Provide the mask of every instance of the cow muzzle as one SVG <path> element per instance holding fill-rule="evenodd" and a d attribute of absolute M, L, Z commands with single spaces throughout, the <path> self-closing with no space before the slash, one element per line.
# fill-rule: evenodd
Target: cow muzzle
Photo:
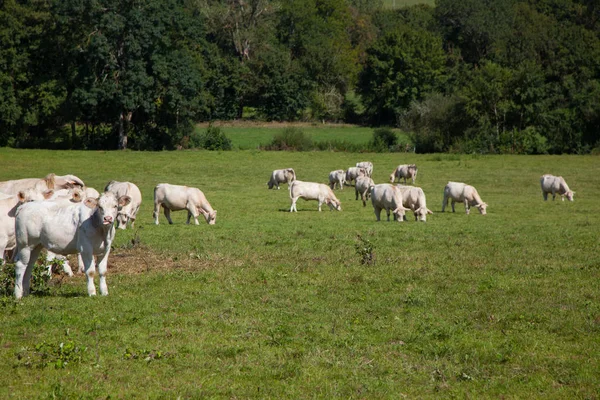
<path fill-rule="evenodd" d="M 104 225 L 108 225 L 113 223 L 113 217 L 109 216 L 105 216 L 103 219 L 103 223 Z"/>

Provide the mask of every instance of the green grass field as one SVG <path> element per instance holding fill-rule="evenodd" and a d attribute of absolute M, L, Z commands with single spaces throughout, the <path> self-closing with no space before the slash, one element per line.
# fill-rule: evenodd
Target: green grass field
<path fill-rule="evenodd" d="M 187 151 L 173 152 L 82 152 L 0 149 L 0 180 L 56 174 L 73 173 L 100 191 L 111 178 L 138 183 L 144 198 L 136 230 L 119 231 L 109 261 L 109 296 L 88 298 L 83 275 L 53 277 L 50 295 L 26 297 L 20 302 L 0 297 L 0 398 L 391 398 L 597 398 L 600 388 L 600 158 L 589 156 L 496 156 L 266 152 L 254 150 L 226 152 Z M 336 191 L 344 211 L 318 213 L 316 202 L 298 202 L 298 213 L 290 214 L 287 187 L 269 191 L 265 185 L 273 168 L 294 167 L 300 180 L 325 182 L 330 171 L 366 160 L 374 162 L 374 181 L 383 183 L 398 163 L 417 163 L 419 170 L 416 184 L 424 189 L 433 212 L 427 223 L 375 221 L 372 207 L 355 202 L 353 188 Z M 185 213 L 173 213 L 174 226 L 161 215 L 159 227 L 152 222 L 152 189 L 161 182 L 199 186 L 218 213 L 216 225 L 185 226 Z M 489 205 L 488 215 L 465 215 L 462 204 L 455 212 L 441 213 L 442 190 L 448 179 L 472 183 Z M 576 194 L 574 202 L 543 201 L 538 180 L 543 173 L 563 175 Z M 361 265 L 357 254 L 358 234 L 372 245 L 376 265 Z"/>
<path fill-rule="evenodd" d="M 435 0 L 384 0 L 384 7 L 389 8 L 398 8 L 416 5 L 419 4 L 426 4 L 431 6 L 435 6 Z"/>

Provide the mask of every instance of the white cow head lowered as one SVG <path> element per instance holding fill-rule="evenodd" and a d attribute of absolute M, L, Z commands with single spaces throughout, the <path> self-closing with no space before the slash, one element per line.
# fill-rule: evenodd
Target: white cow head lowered
<path fill-rule="evenodd" d="M 216 222 L 216 217 L 217 211 L 215 210 L 209 212 L 204 210 L 201 206 L 198 206 L 197 209 L 204 217 L 206 221 L 209 225 L 214 225 Z"/>
<path fill-rule="evenodd" d="M 399 205 L 397 208 L 392 211 L 395 219 L 399 222 L 401 222 L 404 220 L 405 212 L 411 210 L 404 207 L 402 206 L 404 205 Z"/>

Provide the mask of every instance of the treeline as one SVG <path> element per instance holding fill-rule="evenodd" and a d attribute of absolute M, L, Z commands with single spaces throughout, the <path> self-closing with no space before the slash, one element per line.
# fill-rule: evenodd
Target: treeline
<path fill-rule="evenodd" d="M 0 7 L 0 144 L 17 147 L 170 149 L 190 145 L 195 122 L 249 117 L 264 120 L 294 121 L 299 120 L 334 121 L 402 128 L 410 133 L 417 152 L 550 153 L 587 153 L 599 146 L 600 112 L 600 3 L 596 0 L 438 0 L 435 8 L 424 5 L 396 10 L 384 9 L 379 0 L 5 0 Z"/>

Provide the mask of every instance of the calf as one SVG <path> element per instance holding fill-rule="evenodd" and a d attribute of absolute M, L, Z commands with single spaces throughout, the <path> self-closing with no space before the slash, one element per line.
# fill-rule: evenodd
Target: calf
<path fill-rule="evenodd" d="M 297 212 L 296 203 L 299 197 L 305 200 L 318 200 L 318 209 L 320 213 L 322 204 L 327 204 L 331 210 L 335 209 L 341 212 L 341 202 L 336 197 L 330 187 L 324 184 L 309 182 L 304 182 L 296 180 L 291 184 L 289 188 L 291 203 L 290 212 Z"/>
<path fill-rule="evenodd" d="M 363 204 L 363 207 L 366 207 L 366 201 L 370 196 L 370 191 L 371 187 L 375 185 L 373 180 L 367 176 L 361 176 L 356 179 L 355 190 L 355 200 L 358 200 L 359 193 Z"/>
<path fill-rule="evenodd" d="M 574 201 L 574 196 L 575 192 L 571 191 L 568 186 L 566 182 L 562 176 L 555 176 L 548 174 L 546 174 L 541 177 L 540 182 L 544 200 L 547 200 L 548 193 L 552 193 L 552 199 L 554 202 L 556 194 L 560 195 L 563 202 L 565 200 L 565 196 L 569 201 Z"/>
<path fill-rule="evenodd" d="M 418 170 L 415 164 L 406 164 L 404 165 L 400 165 L 394 170 L 390 176 L 390 183 L 394 183 L 397 177 L 399 183 L 401 178 L 403 178 L 406 185 L 407 179 L 411 179 L 413 185 L 414 185 Z"/>
<path fill-rule="evenodd" d="M 43 248 L 61 255 L 80 253 L 82 258 L 87 279 L 88 294 L 92 296 L 97 293 L 94 283 L 95 267 L 94 254 L 99 256 L 98 270 L 100 277 L 100 292 L 103 296 L 108 294 L 106 281 L 107 263 L 115 233 L 114 221 L 117 216 L 118 208 L 126 205 L 131 201 L 127 195 L 117 199 L 112 193 L 107 192 L 102 194 L 98 199 L 88 198 L 79 203 L 52 201 L 31 202 L 22 205 L 18 210 L 15 221 L 16 240 L 18 249 L 15 270 L 15 297 L 19 299 L 29 293 L 31 276 L 34 264 Z"/>
<path fill-rule="evenodd" d="M 329 185 L 332 190 L 335 189 L 335 185 L 337 184 L 341 191 L 342 190 L 345 183 L 345 171 L 340 169 L 340 170 L 331 171 L 329 174 Z"/>
<path fill-rule="evenodd" d="M 106 192 L 112 192 L 116 197 L 125 196 L 129 196 L 131 199 L 130 203 L 120 209 L 117 218 L 117 229 L 126 229 L 128 221 L 130 223 L 132 228 L 133 228 L 142 200 L 142 196 L 138 187 L 134 184 L 130 182 L 120 182 L 112 180 L 108 183 L 104 190 Z"/>
<path fill-rule="evenodd" d="M 395 221 L 402 222 L 407 209 L 403 207 L 403 202 L 402 193 L 400 189 L 390 184 L 379 184 L 371 187 L 371 199 L 377 221 L 380 221 L 380 214 L 382 209 L 385 209 L 387 214 L 387 220 L 390 221 L 390 211 L 393 213 Z"/>
<path fill-rule="evenodd" d="M 486 215 L 487 204 L 483 202 L 476 189 L 472 186 L 458 182 L 448 182 L 444 189 L 444 197 L 442 207 L 442 212 L 444 212 L 448 202 L 448 199 L 451 199 L 452 212 L 455 212 L 455 202 L 464 202 L 467 216 L 470 212 L 470 207 L 475 206 L 482 215 Z"/>
<path fill-rule="evenodd" d="M 402 193 L 403 199 L 403 206 L 413 211 L 415 217 L 415 221 L 419 220 L 426 223 L 426 218 L 428 214 L 433 214 L 433 212 L 427 208 L 425 195 L 423 191 L 420 187 L 398 185 L 395 187 L 399 188 Z"/>
<path fill-rule="evenodd" d="M 153 217 L 157 226 L 159 223 L 158 217 L 161 205 L 163 207 L 165 216 L 170 224 L 173 223 L 170 216 L 170 211 L 188 210 L 187 223 L 188 225 L 193 216 L 195 224 L 199 226 L 198 217 L 201 213 L 209 225 L 214 225 L 216 222 L 216 217 L 217 211 L 213 209 L 207 200 L 203 192 L 196 188 L 184 186 L 163 183 L 157 185 L 154 190 L 154 208 Z"/>
<path fill-rule="evenodd" d="M 287 183 L 288 185 L 292 182 L 296 180 L 296 175 L 294 169 L 290 168 L 285 169 L 279 169 L 272 172 L 270 180 L 267 184 L 269 189 L 271 189 L 276 186 L 279 191 L 280 188 L 279 184 L 283 183 Z"/>

